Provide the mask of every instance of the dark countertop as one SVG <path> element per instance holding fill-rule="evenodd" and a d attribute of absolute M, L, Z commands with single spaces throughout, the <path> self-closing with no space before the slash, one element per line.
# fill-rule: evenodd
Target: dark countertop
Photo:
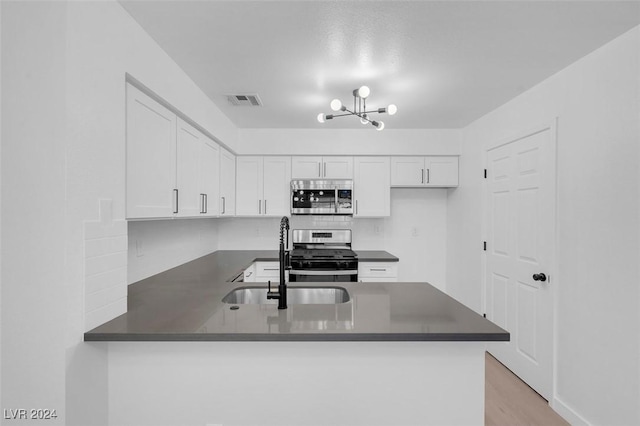
<path fill-rule="evenodd" d="M 399 258 L 385 251 L 363 250 L 355 250 L 358 256 L 358 260 L 364 262 L 395 262 L 399 261 Z"/>
<path fill-rule="evenodd" d="M 277 251 L 224 251 L 216 252 L 133 284 L 128 289 L 128 312 L 86 333 L 84 341 L 508 341 L 510 334 L 427 283 L 329 283 L 346 288 L 352 298 L 348 303 L 323 305 L 289 305 L 289 309 L 279 311 L 276 305 L 238 305 L 239 309 L 231 311 L 231 305 L 223 303 L 221 299 L 235 288 L 243 286 L 259 286 L 264 287 L 264 283 L 234 283 L 228 282 L 255 261 L 273 261 L 277 259 Z M 328 283 L 317 283 L 322 287 Z"/>

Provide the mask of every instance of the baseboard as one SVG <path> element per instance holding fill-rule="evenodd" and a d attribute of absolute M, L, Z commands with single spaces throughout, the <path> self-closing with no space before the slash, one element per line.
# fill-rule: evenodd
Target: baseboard
<path fill-rule="evenodd" d="M 567 404 L 565 403 L 556 396 L 552 401 L 551 405 L 552 409 L 558 413 L 562 417 L 573 426 L 583 425 L 584 426 L 590 426 L 591 424 L 583 417 L 579 414 Z"/>

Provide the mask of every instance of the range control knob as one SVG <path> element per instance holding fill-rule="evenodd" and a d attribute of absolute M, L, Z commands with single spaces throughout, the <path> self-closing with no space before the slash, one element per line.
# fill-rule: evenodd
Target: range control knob
<path fill-rule="evenodd" d="M 536 273 L 538 274 L 533 274 L 533 279 L 534 281 L 538 281 L 545 282 L 547 279 L 546 275 L 543 273 Z"/>

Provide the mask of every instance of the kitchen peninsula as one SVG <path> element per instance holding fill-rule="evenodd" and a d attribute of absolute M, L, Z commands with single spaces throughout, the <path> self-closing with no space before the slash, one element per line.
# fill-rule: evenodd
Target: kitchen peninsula
<path fill-rule="evenodd" d="M 224 296 L 245 283 L 229 282 L 254 261 L 277 261 L 277 251 L 219 251 L 136 283 L 129 287 L 129 308 L 127 313 L 86 333 L 85 340 L 108 346 L 110 387 L 109 412 L 113 413 L 112 424 L 128 421 L 138 424 L 368 424 L 476 424 L 484 422 L 484 352 L 487 341 L 509 341 L 509 334 L 427 283 L 334 283 L 346 289 L 350 297 L 349 302 L 332 304 L 290 304 L 287 310 L 278 310 L 276 305 L 252 304 L 235 305 L 222 302 Z M 358 255 L 370 261 L 388 261 L 396 258 L 383 252 L 363 252 Z M 306 403 L 291 406 L 286 402 L 291 396 L 304 394 Z M 159 401 L 167 408 L 167 412 L 153 413 Z"/>

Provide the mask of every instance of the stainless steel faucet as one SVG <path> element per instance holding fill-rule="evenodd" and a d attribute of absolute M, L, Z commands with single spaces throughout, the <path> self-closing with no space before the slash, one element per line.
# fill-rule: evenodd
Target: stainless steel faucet
<path fill-rule="evenodd" d="M 267 299 L 278 299 L 278 309 L 287 309 L 287 288 L 285 280 L 285 270 L 290 268 L 290 252 L 284 248 L 289 246 L 289 231 L 290 227 L 289 222 L 289 217 L 283 216 L 280 222 L 279 249 L 279 270 L 280 276 L 278 288 L 278 292 L 272 292 L 270 280 L 267 295 Z M 285 231 L 286 233 L 286 246 L 285 245 Z"/>

